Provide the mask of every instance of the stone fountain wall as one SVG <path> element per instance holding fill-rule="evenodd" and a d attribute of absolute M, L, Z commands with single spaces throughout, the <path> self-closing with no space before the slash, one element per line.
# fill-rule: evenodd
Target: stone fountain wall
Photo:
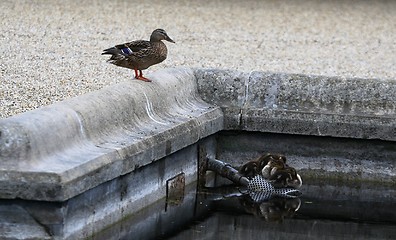
<path fill-rule="evenodd" d="M 0 120 L 0 196 L 2 203 L 0 207 L 0 219 L 8 219 L 12 215 L 25 215 L 32 220 L 32 225 L 40 239 L 86 237 L 165 196 L 168 180 L 183 173 L 186 185 L 197 180 L 199 149 L 204 148 L 207 153 L 237 165 L 263 152 L 274 151 L 286 154 L 305 175 L 309 177 L 343 175 L 359 180 L 383 180 L 391 184 L 396 182 L 395 166 L 396 152 L 396 81 L 373 79 L 350 79 L 331 77 L 259 72 L 246 73 L 226 70 L 178 68 L 162 70 L 151 75 L 152 83 L 130 80 L 84 95 L 5 119 Z M 21 231 L 21 225 L 10 224 L 8 228 Z M 18 212 L 9 211 L 10 206 Z"/>

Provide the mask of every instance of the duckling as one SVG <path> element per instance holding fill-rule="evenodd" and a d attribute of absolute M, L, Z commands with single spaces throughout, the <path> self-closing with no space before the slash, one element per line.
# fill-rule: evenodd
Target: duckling
<path fill-rule="evenodd" d="M 257 175 L 258 174 L 260 174 L 263 168 L 267 163 L 270 157 L 270 154 L 265 154 L 261 156 L 246 163 L 239 169 L 239 173 L 246 177 L 253 177 Z"/>
<path fill-rule="evenodd" d="M 275 171 L 271 170 L 271 175 L 268 179 L 273 185 L 275 188 L 290 187 L 297 188 L 301 187 L 302 183 L 302 181 L 301 177 L 293 167 L 287 166 L 282 169 L 278 169 Z"/>
<path fill-rule="evenodd" d="M 239 173 L 246 177 L 253 177 L 258 174 L 262 173 L 264 167 L 267 166 L 271 168 L 265 170 L 267 171 L 272 169 L 272 165 L 267 165 L 271 162 L 275 162 L 273 164 L 279 159 L 284 159 L 284 163 L 287 159 L 282 155 L 273 154 L 267 153 L 268 154 L 264 154 L 257 158 L 248 162 L 242 166 L 239 170 Z M 265 178 L 268 178 L 270 174 L 268 171 L 268 177 Z"/>
<path fill-rule="evenodd" d="M 240 166 L 239 172 L 242 176 L 250 178 L 254 177 L 256 175 L 260 172 L 258 163 L 255 161 L 249 161 L 241 167 Z"/>
<path fill-rule="evenodd" d="M 268 163 L 269 162 L 274 159 L 276 159 L 280 157 L 283 157 L 283 155 L 280 155 L 268 153 L 266 154 L 264 154 L 256 159 L 257 163 L 258 161 L 260 173 L 262 170 Z"/>
<path fill-rule="evenodd" d="M 167 46 L 161 41 L 164 40 L 175 43 L 167 34 L 164 29 L 155 29 L 152 33 L 149 41 L 142 40 L 138 40 L 126 43 L 120 44 L 110 48 L 103 50 L 102 56 L 107 54 L 111 55 L 110 59 L 107 61 L 117 66 L 133 69 L 135 73 L 135 78 L 142 81 L 151 82 L 151 80 L 143 76 L 142 71 L 148 68 L 153 65 L 157 64 L 163 61 L 167 58 Z"/>
<path fill-rule="evenodd" d="M 287 166 L 286 162 L 286 158 L 284 155 L 276 154 L 270 154 L 267 159 L 268 159 L 267 163 L 266 164 L 262 169 L 261 173 L 264 178 L 268 179 L 277 171 L 283 169 Z"/>

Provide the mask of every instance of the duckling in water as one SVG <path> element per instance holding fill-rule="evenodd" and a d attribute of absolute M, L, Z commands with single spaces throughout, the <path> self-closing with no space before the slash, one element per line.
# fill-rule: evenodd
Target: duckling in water
<path fill-rule="evenodd" d="M 287 166 L 285 168 L 281 169 L 276 169 L 275 171 L 271 171 L 271 175 L 268 179 L 273 185 L 275 188 L 290 187 L 297 188 L 301 187 L 302 183 L 302 181 L 301 177 L 293 167 Z"/>
<path fill-rule="evenodd" d="M 263 177 L 267 179 L 277 188 L 286 187 L 290 187 L 299 188 L 302 184 L 302 180 L 300 176 L 295 169 L 296 168 L 291 167 L 286 164 L 286 156 L 278 154 L 273 154 L 266 165 L 263 167 L 262 172 Z"/>
<path fill-rule="evenodd" d="M 272 154 L 268 156 L 268 160 L 266 164 L 262 169 L 261 173 L 264 178 L 269 179 L 276 171 L 284 169 L 287 167 L 286 161 L 286 157 L 284 155 L 276 154 Z"/>
<path fill-rule="evenodd" d="M 263 177 L 271 182 L 276 188 L 287 187 L 291 187 L 298 188 L 302 185 L 302 181 L 301 177 L 297 172 L 295 168 L 291 167 L 286 164 L 286 156 L 279 154 L 270 154 L 268 153 L 246 163 L 239 169 L 239 173 L 245 177 L 252 178 L 261 173 Z"/>
<path fill-rule="evenodd" d="M 266 170 L 266 175 L 262 175 L 266 178 L 270 177 L 270 172 L 273 167 L 281 168 L 279 160 L 280 161 L 286 162 L 286 160 L 285 156 L 277 154 L 273 154 L 267 153 L 268 154 L 264 154 L 257 158 L 248 162 L 245 164 L 239 169 L 239 173 L 246 177 L 253 177 L 259 174 L 262 174 L 262 172 L 266 166 L 268 166 Z"/>
<path fill-rule="evenodd" d="M 251 178 L 258 174 L 260 172 L 259 168 L 259 164 L 256 161 L 252 160 L 245 164 L 239 169 L 239 173 L 245 177 Z"/>

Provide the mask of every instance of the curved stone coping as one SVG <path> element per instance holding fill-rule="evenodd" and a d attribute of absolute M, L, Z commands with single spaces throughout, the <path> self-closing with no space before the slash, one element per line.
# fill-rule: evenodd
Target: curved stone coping
<path fill-rule="evenodd" d="M 196 69 L 195 74 L 197 79 L 199 93 L 204 101 L 222 107 L 225 118 L 225 130 L 242 130 L 281 133 L 371 139 L 378 139 L 396 141 L 396 80 L 366 79 L 333 77 L 261 72 L 244 73 L 236 71 L 212 69 Z"/>
<path fill-rule="evenodd" d="M 153 83 L 131 80 L 91 93 L 5 119 L 0 120 L 0 198 L 17 198 L 52 201 L 63 201 L 111 179 L 130 172 L 139 167 L 164 157 L 196 142 L 200 139 L 213 134 L 223 129 L 223 115 L 220 109 L 202 101 L 197 93 L 197 86 L 192 69 L 181 68 L 161 71 L 151 75 Z"/>
<path fill-rule="evenodd" d="M 342 78 L 258 72 L 246 73 L 226 70 L 177 68 L 159 71 L 151 75 L 152 83 L 130 80 L 81 96 L 8 118 L 0 120 L 0 198 L 17 198 L 52 201 L 63 201 L 105 182 L 123 175 L 177 151 L 221 130 L 239 130 L 359 138 L 372 138 L 395 141 L 396 120 L 395 116 L 396 98 L 396 81 L 390 81 Z"/>

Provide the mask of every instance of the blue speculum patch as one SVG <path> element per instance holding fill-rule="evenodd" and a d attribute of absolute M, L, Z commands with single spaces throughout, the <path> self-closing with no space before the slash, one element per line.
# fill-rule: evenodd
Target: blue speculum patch
<path fill-rule="evenodd" d="M 123 48 L 121 49 L 122 53 L 123 53 L 128 55 L 132 53 L 132 50 L 129 48 Z"/>

